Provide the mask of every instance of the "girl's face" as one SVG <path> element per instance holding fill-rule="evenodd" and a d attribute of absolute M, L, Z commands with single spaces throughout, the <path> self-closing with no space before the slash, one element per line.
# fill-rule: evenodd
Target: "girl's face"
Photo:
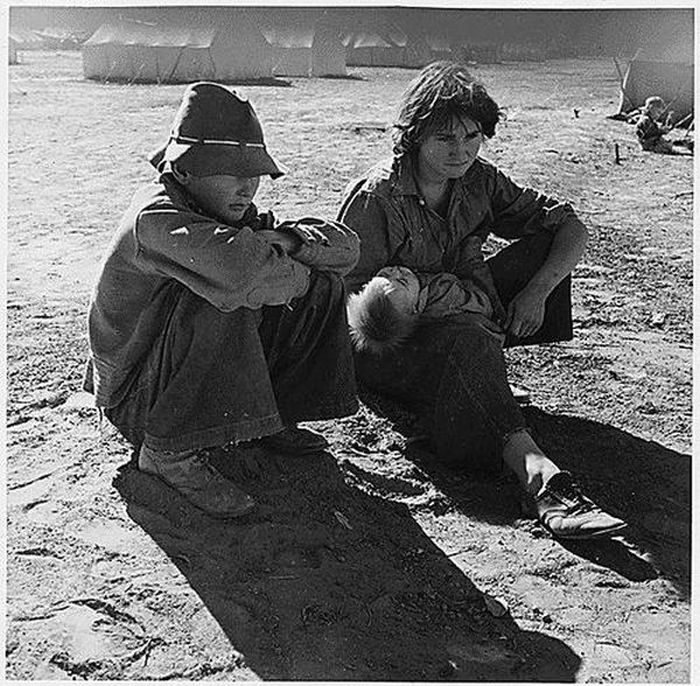
<path fill-rule="evenodd" d="M 453 117 L 450 122 L 428 134 L 419 145 L 418 155 L 419 173 L 424 177 L 439 181 L 458 178 L 464 175 L 475 160 L 479 151 L 483 138 L 481 126 L 469 117 Z"/>

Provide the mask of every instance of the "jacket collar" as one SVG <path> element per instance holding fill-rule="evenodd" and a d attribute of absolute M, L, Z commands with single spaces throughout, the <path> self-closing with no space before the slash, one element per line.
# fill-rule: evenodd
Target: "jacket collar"
<path fill-rule="evenodd" d="M 399 158 L 394 158 L 393 163 L 393 168 L 395 176 L 395 180 L 392 186 L 392 194 L 396 196 L 413 196 L 422 197 L 416 181 L 416 163 L 413 156 L 406 155 Z M 467 186 L 464 181 L 469 179 L 481 166 L 481 158 L 477 157 L 475 161 L 455 185 L 455 189 L 461 187 L 466 190 Z"/>

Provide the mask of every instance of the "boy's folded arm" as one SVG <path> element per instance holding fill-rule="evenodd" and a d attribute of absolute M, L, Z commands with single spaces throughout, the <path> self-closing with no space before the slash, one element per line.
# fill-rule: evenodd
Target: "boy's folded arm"
<path fill-rule="evenodd" d="M 278 225 L 275 230 L 282 233 L 292 234 L 298 239 L 299 245 L 295 250 L 289 253 L 292 258 L 315 269 L 334 272 L 344 276 L 354 268 L 360 258 L 360 241 L 356 233 L 340 222 L 311 217 L 305 217 L 295 221 L 285 221 Z"/>
<path fill-rule="evenodd" d="M 279 246 L 268 241 L 248 227 L 236 228 L 200 218 L 171 215 L 170 218 L 142 212 L 136 224 L 136 241 L 139 259 L 151 270 L 179 281 L 222 311 L 230 311 L 240 306 L 253 307 L 282 304 L 305 293 L 309 282 L 308 268 L 293 259 Z"/>

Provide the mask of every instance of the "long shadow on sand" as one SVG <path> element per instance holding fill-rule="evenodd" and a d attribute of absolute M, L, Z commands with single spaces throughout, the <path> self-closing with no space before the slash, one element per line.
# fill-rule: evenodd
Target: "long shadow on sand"
<path fill-rule="evenodd" d="M 600 564 L 610 566 L 631 580 L 640 580 L 658 575 L 669 579 L 685 599 L 690 596 L 691 514 L 691 456 L 667 448 L 655 442 L 642 439 L 617 428 L 577 417 L 550 415 L 532 407 L 527 413 L 528 420 L 535 430 L 540 443 L 548 453 L 555 457 L 559 465 L 576 473 L 592 498 L 602 506 L 622 516 L 630 525 L 623 538 L 630 547 L 612 542 L 595 545 L 588 543 L 568 544 L 569 549 Z M 649 556 L 649 577 L 644 576 L 644 567 L 635 555 L 635 550 Z"/>
<path fill-rule="evenodd" d="M 282 458 L 260 452 L 248 465 L 227 464 L 219 455 L 219 466 L 256 498 L 260 507 L 246 518 L 227 523 L 206 517 L 186 504 L 175 492 L 127 464 L 116 477 L 115 485 L 127 504 L 128 513 L 168 555 L 220 625 L 234 649 L 244 655 L 246 664 L 265 680 L 537 681 L 574 682 L 581 660 L 565 643 L 540 633 L 521 630 L 508 614 L 497 619 L 487 611 L 482 593 L 421 530 L 405 506 L 369 495 L 345 483 L 335 459 L 328 454 L 302 458 Z"/>
<path fill-rule="evenodd" d="M 622 536 L 597 541 L 561 542 L 572 553 L 614 570 L 632 582 L 663 577 L 669 580 L 684 599 L 689 598 L 691 541 L 690 537 L 691 475 L 690 455 L 677 452 L 613 427 L 581 418 L 563 415 L 551 415 L 533 407 L 525 407 L 524 411 L 537 441 L 559 466 L 574 472 L 589 496 L 602 507 L 627 521 L 629 525 Z M 512 522 L 522 517 L 519 488 L 514 478 L 477 478 L 452 465 L 441 464 L 423 443 L 407 447 L 406 456 L 424 470 L 435 484 L 457 504 L 461 511 L 470 517 L 500 524 Z M 392 420 L 397 431 L 409 435 L 414 429 L 415 417 L 387 399 L 363 392 L 363 401 L 374 410 Z"/>

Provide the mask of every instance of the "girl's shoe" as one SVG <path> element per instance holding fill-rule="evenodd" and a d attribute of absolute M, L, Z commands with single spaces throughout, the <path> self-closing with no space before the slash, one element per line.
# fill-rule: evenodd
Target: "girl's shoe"
<path fill-rule="evenodd" d="M 554 536 L 563 539 L 588 539 L 608 535 L 626 528 L 627 524 L 622 520 L 607 513 L 583 494 L 570 472 L 562 471 L 551 477 L 546 483 L 543 489 L 534 500 L 537 516 L 542 526 Z"/>

